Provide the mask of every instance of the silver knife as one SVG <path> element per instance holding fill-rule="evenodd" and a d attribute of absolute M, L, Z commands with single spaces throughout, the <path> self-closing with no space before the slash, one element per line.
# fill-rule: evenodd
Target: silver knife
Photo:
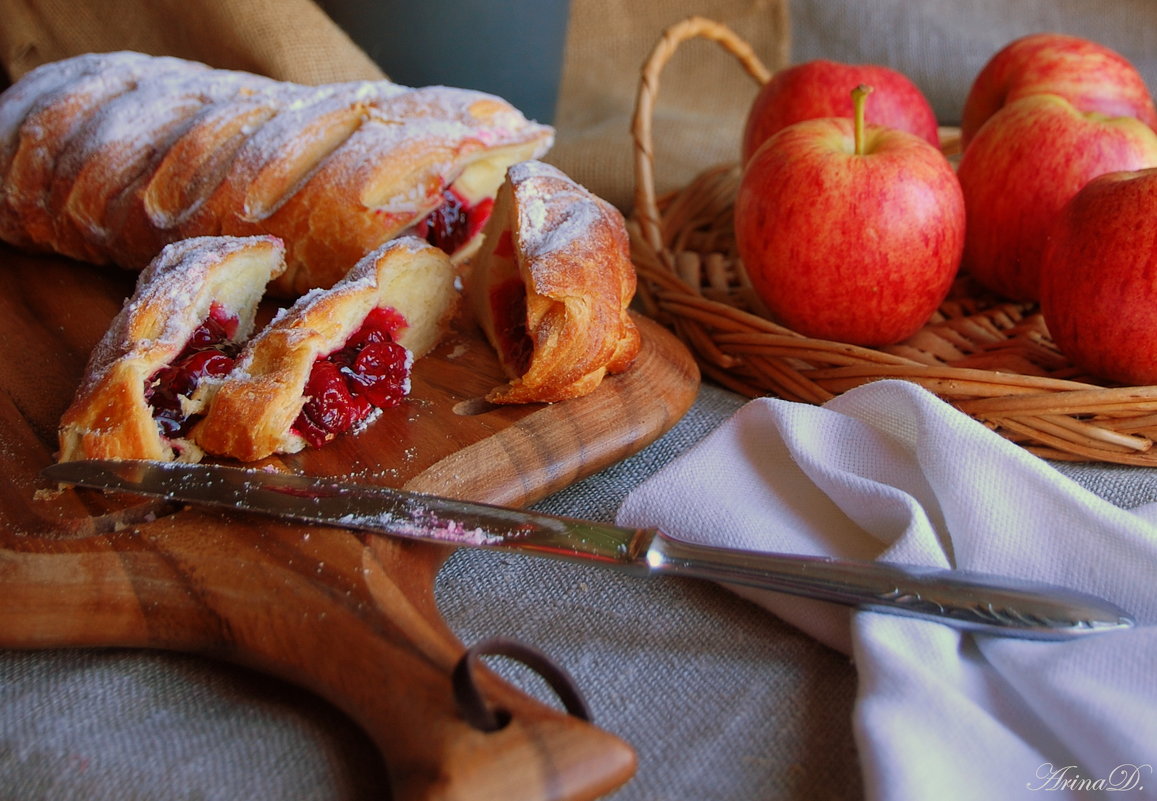
<path fill-rule="evenodd" d="M 1133 617 L 1106 600 L 1065 588 L 995 576 L 906 565 L 724 549 L 684 542 L 656 529 L 635 529 L 325 478 L 219 465 L 143 461 L 87 460 L 59 463 L 42 470 L 44 476 L 56 482 L 221 507 L 447 545 L 500 549 L 545 557 L 599 564 L 640 575 L 683 576 L 754 587 L 847 605 L 867 610 L 935 621 L 963 630 L 1029 639 L 1061 640 L 1133 627 Z"/>

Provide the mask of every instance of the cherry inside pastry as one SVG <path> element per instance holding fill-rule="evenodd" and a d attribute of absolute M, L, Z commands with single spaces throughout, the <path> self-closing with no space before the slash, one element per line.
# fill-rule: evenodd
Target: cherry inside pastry
<path fill-rule="evenodd" d="M 187 437 L 202 410 L 209 377 L 230 372 L 241 343 L 253 329 L 257 307 L 269 283 L 285 269 L 283 245 L 271 236 L 240 238 L 197 238 L 170 244 L 140 275 L 134 292 L 94 350 L 74 401 L 62 416 L 59 432 L 60 461 L 88 458 L 166 459 L 198 460 L 202 454 Z"/>
<path fill-rule="evenodd" d="M 636 279 L 622 215 L 610 204 L 586 190 L 556 168 L 535 160 L 511 166 L 484 231 L 485 240 L 470 268 L 469 291 L 476 316 L 511 381 L 489 392 L 488 399 L 496 403 L 554 402 L 584 395 L 596 389 L 606 374 L 624 371 L 636 357 L 642 340 L 627 310 L 635 290 Z"/>
<path fill-rule="evenodd" d="M 476 241 L 493 208 L 493 198 L 483 197 L 472 201 L 464 196 L 457 188 L 452 185 L 443 191 L 442 202 L 415 226 L 414 233 L 447 253 L 456 260 L 460 259 L 470 245 Z"/>
<path fill-rule="evenodd" d="M 343 433 L 360 430 L 385 408 L 398 405 L 409 394 L 412 363 L 438 343 L 456 305 L 455 269 L 444 252 L 415 237 L 403 237 L 383 245 L 362 259 L 342 280 L 327 290 L 313 290 L 300 298 L 247 343 L 228 376 L 211 380 L 216 386 L 204 418 L 193 431 L 193 438 L 206 452 L 248 461 L 322 445 Z"/>

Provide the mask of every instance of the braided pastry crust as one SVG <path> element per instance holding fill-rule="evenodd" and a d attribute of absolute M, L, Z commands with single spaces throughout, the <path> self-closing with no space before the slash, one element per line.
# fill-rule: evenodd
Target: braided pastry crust
<path fill-rule="evenodd" d="M 286 297 L 334 284 L 362 256 L 393 238 L 413 230 L 447 251 L 457 264 L 471 254 L 508 165 L 543 154 L 553 142 L 553 129 L 530 121 L 501 98 L 475 91 L 445 87 L 408 88 L 388 82 L 353 82 L 313 87 L 288 83 L 175 58 L 121 52 L 85 55 L 44 65 L 24 76 L 0 96 L 0 239 L 22 248 L 137 269 L 145 267 L 165 244 L 189 237 L 275 235 L 285 243 L 287 268 L 270 290 Z"/>

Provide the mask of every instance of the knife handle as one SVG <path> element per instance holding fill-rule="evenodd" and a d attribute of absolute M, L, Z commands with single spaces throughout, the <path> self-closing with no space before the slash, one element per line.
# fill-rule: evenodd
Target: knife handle
<path fill-rule="evenodd" d="M 958 629 L 1027 639 L 1058 640 L 1132 627 L 1134 622 L 1130 615 L 1106 600 L 1060 587 L 990 575 L 906 565 L 734 550 L 690 543 L 657 531 L 645 558 L 652 574 L 686 576 L 774 591 L 852 606 L 861 609 L 935 621 Z"/>

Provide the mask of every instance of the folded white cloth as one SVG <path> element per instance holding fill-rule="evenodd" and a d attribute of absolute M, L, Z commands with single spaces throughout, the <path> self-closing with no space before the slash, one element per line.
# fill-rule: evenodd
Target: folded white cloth
<path fill-rule="evenodd" d="M 821 640 L 853 656 L 860 677 L 854 724 L 868 798 L 904 800 L 1053 798 L 1090 799 L 1116 788 L 1115 799 L 1157 797 L 1157 506 L 1124 511 L 1080 487 L 1048 465 L 912 383 L 883 381 L 857 388 L 819 407 L 769 399 L 751 401 L 707 438 L 628 495 L 618 514 L 619 524 L 657 526 L 680 539 L 727 547 L 950 567 L 1058 584 L 1107 598 L 1137 617 L 1137 628 L 1061 642 L 1038 642 L 959 632 L 944 625 L 831 605 L 768 592 L 732 588 Z"/>

